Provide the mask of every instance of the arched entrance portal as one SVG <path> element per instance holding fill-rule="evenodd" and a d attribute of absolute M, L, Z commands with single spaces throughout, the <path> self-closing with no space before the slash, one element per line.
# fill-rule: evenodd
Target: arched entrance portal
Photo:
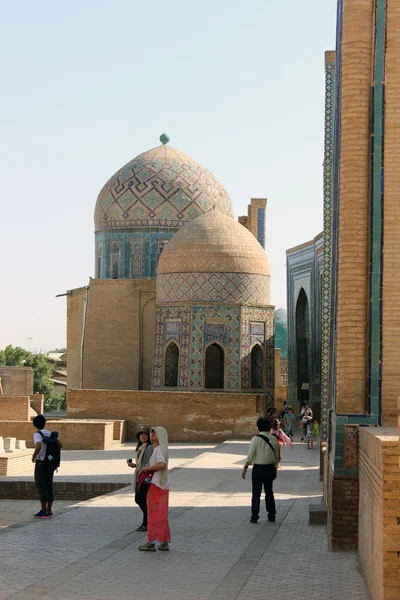
<path fill-rule="evenodd" d="M 263 388 L 263 352 L 261 347 L 258 343 L 252 348 L 251 355 L 251 388 Z"/>
<path fill-rule="evenodd" d="M 296 334 L 296 355 L 297 377 L 297 399 L 304 402 L 308 400 L 308 391 L 302 390 L 302 386 L 309 383 L 309 370 L 310 336 L 309 307 L 307 296 L 303 288 L 301 288 L 297 301 L 295 318 L 296 320 L 295 328 Z"/>
<path fill-rule="evenodd" d="M 165 374 L 164 385 L 167 387 L 178 387 L 179 356 L 179 348 L 175 342 L 171 342 L 168 346 L 166 350 L 165 361 Z"/>
<path fill-rule="evenodd" d="M 209 346 L 206 350 L 205 359 L 205 388 L 220 389 L 224 389 L 224 351 L 222 347 L 215 343 Z"/>

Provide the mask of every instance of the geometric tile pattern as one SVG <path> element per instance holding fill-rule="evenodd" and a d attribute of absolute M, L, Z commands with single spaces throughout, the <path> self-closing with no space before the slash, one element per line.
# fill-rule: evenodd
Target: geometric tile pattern
<path fill-rule="evenodd" d="M 267 389 L 273 394 L 274 386 L 274 318 L 275 316 L 273 308 L 260 308 L 242 307 L 241 312 L 241 347 L 240 351 L 241 373 L 241 381 L 242 389 L 249 389 L 251 384 L 250 377 L 250 360 L 251 350 L 255 343 L 262 343 L 264 351 L 264 358 L 266 367 L 264 371 L 264 380 L 263 387 Z M 260 336 L 261 324 L 264 325 L 264 340 L 261 342 Z M 271 399 L 273 402 L 273 395 Z"/>
<path fill-rule="evenodd" d="M 218 306 L 196 305 L 192 307 L 191 334 L 190 375 L 190 389 L 203 389 L 203 361 L 205 346 L 205 336 L 209 319 L 222 319 L 226 320 L 227 333 L 225 340 L 225 344 L 223 344 L 223 338 L 220 338 L 221 345 L 224 345 L 226 362 L 225 365 L 225 388 L 232 390 L 240 390 L 240 371 L 239 360 L 240 338 L 240 308 L 237 306 Z"/>
<path fill-rule="evenodd" d="M 173 273 L 169 274 L 158 274 L 157 279 L 157 303 L 174 302 L 225 302 L 242 304 L 263 305 L 269 297 L 270 289 L 270 277 L 266 275 L 245 273 Z"/>
<path fill-rule="evenodd" d="M 205 325 L 204 342 L 204 347 L 207 347 L 211 343 L 217 342 L 226 347 L 227 345 L 227 323 L 215 322 L 207 320 Z"/>
<path fill-rule="evenodd" d="M 258 208 L 257 215 L 257 239 L 263 248 L 265 248 L 265 208 Z"/>
<path fill-rule="evenodd" d="M 163 250 L 177 230 L 169 229 L 144 228 L 139 230 L 100 231 L 95 234 L 96 242 L 96 275 L 101 274 L 101 278 L 113 278 L 112 266 L 114 265 L 114 276 L 121 278 L 134 278 L 155 277 L 159 258 Z M 114 262 L 112 261 L 114 244 L 118 244 L 119 251 L 114 255 Z M 114 263 L 118 260 L 118 266 Z"/>
<path fill-rule="evenodd" d="M 173 340 L 180 344 L 180 340 L 182 327 L 182 320 L 181 319 L 177 320 L 165 320 L 165 344 L 171 340 Z"/>
<path fill-rule="evenodd" d="M 214 175 L 193 159 L 167 145 L 162 145 L 143 153 L 129 162 L 110 178 L 101 190 L 97 200 L 94 219 L 96 232 L 106 229 L 148 227 L 168 227 L 179 228 L 199 215 L 211 211 L 215 205 L 227 215 L 233 216 L 231 202 L 226 191 Z"/>
<path fill-rule="evenodd" d="M 330 347 L 330 316 L 332 265 L 332 217 L 333 173 L 333 133 L 334 111 L 334 96 L 335 62 L 327 62 L 325 66 L 325 127 L 324 150 L 324 201 L 323 212 L 324 224 L 323 257 L 323 266 L 321 278 L 321 380 L 321 420 L 320 434 L 322 440 L 327 440 L 328 435 L 329 405 L 329 374 L 331 354 Z"/>
<path fill-rule="evenodd" d="M 171 331 L 171 320 L 180 320 L 181 326 L 180 332 L 179 355 L 179 368 L 178 387 L 184 388 L 188 388 L 189 362 L 190 324 L 190 307 L 171 307 L 157 307 L 156 320 L 156 332 L 154 356 L 153 373 L 152 386 L 155 388 L 163 386 L 164 366 L 164 355 L 166 335 L 166 330 Z"/>

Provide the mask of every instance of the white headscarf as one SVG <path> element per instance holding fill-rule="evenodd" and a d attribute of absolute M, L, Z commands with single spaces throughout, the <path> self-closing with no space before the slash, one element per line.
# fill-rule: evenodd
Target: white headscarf
<path fill-rule="evenodd" d="M 164 456 L 166 465 L 165 468 L 159 471 L 160 484 L 165 485 L 168 480 L 168 463 L 169 459 L 168 452 L 168 433 L 164 427 L 158 426 L 159 427 L 154 427 L 150 428 L 156 433 L 159 443 L 159 446 L 161 451 Z"/>

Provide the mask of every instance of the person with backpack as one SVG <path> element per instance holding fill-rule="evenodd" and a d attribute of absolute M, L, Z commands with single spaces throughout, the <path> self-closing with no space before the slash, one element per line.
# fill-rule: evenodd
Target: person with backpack
<path fill-rule="evenodd" d="M 260 433 L 252 438 L 248 455 L 242 474 L 242 478 L 245 479 L 248 467 L 253 464 L 252 473 L 252 495 L 251 514 L 250 523 L 257 523 L 259 518 L 261 492 L 264 485 L 266 507 L 269 522 L 275 522 L 276 512 L 275 501 L 273 491 L 273 482 L 276 478 L 277 474 L 277 466 L 279 463 L 279 448 L 277 438 L 269 433 L 271 429 L 271 423 L 264 417 L 257 418 L 257 427 Z"/>
<path fill-rule="evenodd" d="M 34 476 L 36 486 L 41 504 L 41 510 L 33 516 L 39 519 L 49 518 L 53 517 L 52 506 L 54 498 L 53 491 L 53 479 L 55 470 L 59 468 L 62 444 L 58 438 L 58 433 L 55 431 L 51 432 L 45 428 L 46 420 L 43 415 L 37 415 L 33 420 L 33 425 L 37 430 L 34 435 L 34 439 L 35 449 L 32 457 L 32 461 L 35 465 L 35 471 Z"/>

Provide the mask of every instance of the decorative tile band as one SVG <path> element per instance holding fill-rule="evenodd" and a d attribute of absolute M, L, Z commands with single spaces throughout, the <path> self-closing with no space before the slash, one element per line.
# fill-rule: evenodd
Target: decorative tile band
<path fill-rule="evenodd" d="M 321 425 L 320 432 L 322 440 L 326 440 L 328 436 L 329 402 L 329 373 L 331 353 L 330 348 L 330 314 L 332 265 L 332 205 L 333 183 L 333 132 L 334 110 L 334 92 L 335 62 L 325 64 L 325 129 L 324 152 L 324 203 L 323 212 L 324 218 L 323 267 L 321 277 L 321 391 Z"/>
<path fill-rule="evenodd" d="M 257 219 L 257 238 L 262 247 L 265 248 L 265 208 L 258 208 Z"/>
<path fill-rule="evenodd" d="M 261 306 L 269 304 L 270 290 L 270 276 L 242 273 L 178 273 L 157 275 L 157 303 L 173 302 L 214 302 L 248 304 Z"/>

